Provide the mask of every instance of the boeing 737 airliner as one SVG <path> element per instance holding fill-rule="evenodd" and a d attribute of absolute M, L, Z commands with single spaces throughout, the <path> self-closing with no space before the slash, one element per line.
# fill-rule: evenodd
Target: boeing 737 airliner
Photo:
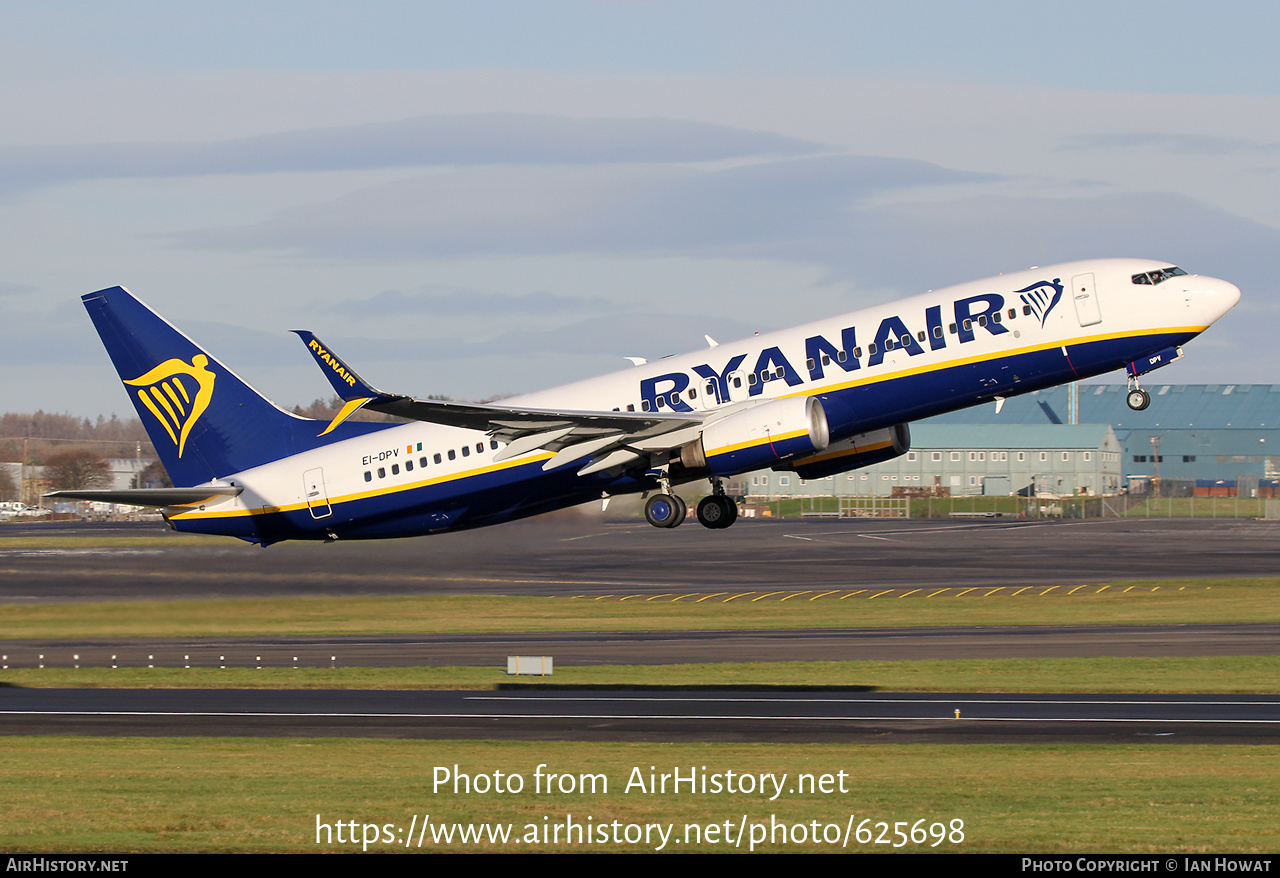
<path fill-rule="evenodd" d="M 722 489 L 722 478 L 767 467 L 816 479 L 896 457 L 910 448 L 909 421 L 1126 367 L 1132 408 L 1150 403 L 1138 377 L 1183 355 L 1180 347 L 1227 313 L 1241 296 L 1235 285 L 1152 260 L 1106 259 L 1063 264 L 993 277 L 810 324 L 705 349 L 489 406 L 425 400 L 377 391 L 311 332 L 297 332 L 346 405 L 330 423 L 302 418 L 280 409 L 120 286 L 83 296 L 84 304 L 176 488 L 55 492 L 54 496 L 163 507 L 166 520 L 177 530 L 234 536 L 264 545 L 288 539 L 357 539 L 403 537 L 499 523 L 618 494 L 646 492 L 646 520 L 660 528 L 682 523 L 687 509 L 671 486 L 706 478 L 712 488 L 695 512 L 708 529 L 731 526 L 738 510 Z M 351 421 L 360 407 L 409 419 L 406 424 Z"/>

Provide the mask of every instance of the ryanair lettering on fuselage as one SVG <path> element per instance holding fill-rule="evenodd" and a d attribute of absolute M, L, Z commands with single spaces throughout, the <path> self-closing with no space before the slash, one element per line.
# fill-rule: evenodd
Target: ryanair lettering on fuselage
<path fill-rule="evenodd" d="M 881 320 L 865 351 L 859 351 L 857 326 L 841 328 L 838 342 L 820 334 L 805 338 L 805 370 L 810 383 L 823 380 L 829 367 L 837 366 L 846 373 L 882 365 L 886 353 L 899 349 L 913 357 L 932 351 L 944 349 L 951 335 L 959 345 L 974 342 L 979 327 L 992 335 L 1001 335 L 1010 331 L 998 316 L 1005 306 L 1006 299 L 1001 293 L 988 292 L 953 301 L 954 329 L 944 326 L 941 305 L 926 307 L 920 321 L 909 323 L 900 316 L 892 315 Z M 747 397 L 756 397 L 764 392 L 766 382 L 782 380 L 790 387 L 802 386 L 807 380 L 777 345 L 763 348 L 756 356 L 752 368 L 745 368 L 751 354 L 734 354 L 720 370 L 706 363 L 692 367 L 692 372 L 701 377 L 708 392 L 714 389 L 717 403 L 735 399 L 729 384 L 735 374 L 740 375 Z M 686 372 L 672 372 L 640 380 L 640 395 L 643 411 L 653 411 L 663 408 L 678 412 L 694 411 L 685 398 L 692 377 Z M 1059 284 L 1056 278 L 1039 285 L 1051 288 Z M 919 330 L 923 330 L 924 342 L 920 341 Z"/>
<path fill-rule="evenodd" d="M 351 375 L 342 363 L 313 338 L 309 341 L 308 346 L 317 360 L 327 365 L 344 381 L 350 386 L 354 386 L 356 382 L 355 376 Z"/>

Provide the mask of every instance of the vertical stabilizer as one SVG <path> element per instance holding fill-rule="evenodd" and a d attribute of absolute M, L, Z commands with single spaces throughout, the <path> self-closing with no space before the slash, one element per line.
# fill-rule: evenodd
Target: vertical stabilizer
<path fill-rule="evenodd" d="M 290 414 L 273 404 L 211 355 L 119 285 L 81 298 L 175 487 L 192 486 L 248 469 L 341 438 L 333 434 L 319 440 L 317 422 Z"/>

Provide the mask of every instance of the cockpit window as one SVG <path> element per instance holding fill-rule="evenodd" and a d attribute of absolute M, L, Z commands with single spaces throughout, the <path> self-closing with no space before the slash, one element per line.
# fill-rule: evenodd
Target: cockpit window
<path fill-rule="evenodd" d="M 1132 282 L 1135 284 L 1156 285 L 1168 279 L 1178 276 L 1182 276 L 1188 273 L 1178 267 L 1174 266 L 1149 272 L 1132 275 Z"/>

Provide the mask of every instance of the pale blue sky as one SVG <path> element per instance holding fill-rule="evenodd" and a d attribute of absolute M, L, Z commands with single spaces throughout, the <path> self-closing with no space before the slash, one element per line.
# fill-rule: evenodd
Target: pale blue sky
<path fill-rule="evenodd" d="M 377 384 L 401 392 L 471 397 L 527 391 L 622 367 L 622 354 L 654 357 L 758 329 L 776 328 L 1004 270 L 1090 256 L 1150 256 L 1238 282 L 1244 302 L 1159 377 L 1174 381 L 1280 381 L 1269 350 L 1280 324 L 1276 254 L 1280 249 L 1280 101 L 1274 41 L 1280 14 L 1265 3 L 963 3 L 569 2 L 113 4 L 0 4 L 0 347 L 0 360 L 25 376 L 7 392 L 4 408 L 126 414 L 127 404 L 79 306 L 80 293 L 123 283 L 285 406 L 328 393 L 288 328 L 311 327 Z"/>

